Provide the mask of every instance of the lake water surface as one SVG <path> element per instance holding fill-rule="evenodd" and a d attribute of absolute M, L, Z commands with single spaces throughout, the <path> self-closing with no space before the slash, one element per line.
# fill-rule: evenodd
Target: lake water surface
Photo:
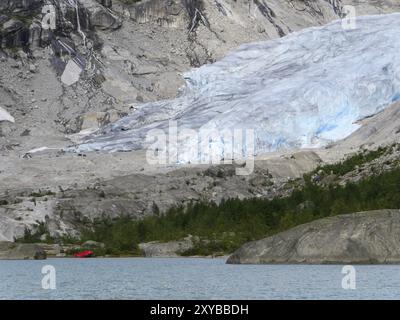
<path fill-rule="evenodd" d="M 400 266 L 388 265 L 356 266 L 356 290 L 346 290 L 342 288 L 342 265 L 226 265 L 224 259 L 178 258 L 133 258 L 105 259 L 51 259 L 40 261 L 0 261 L 0 299 L 396 299 L 400 298 Z M 56 290 L 46 290 L 42 288 L 42 266 L 53 265 L 56 271 Z"/>

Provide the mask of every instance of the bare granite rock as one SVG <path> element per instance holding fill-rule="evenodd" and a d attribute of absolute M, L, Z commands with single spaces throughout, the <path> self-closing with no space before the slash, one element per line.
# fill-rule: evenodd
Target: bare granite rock
<path fill-rule="evenodd" d="M 227 261 L 228 264 L 317 264 L 369 264 L 378 263 L 383 264 L 400 263 L 400 210 L 377 210 L 373 211 L 349 214 L 326 218 L 298 226 L 289 230 L 261 240 L 248 243 L 244 245 L 230 256 Z"/>
<path fill-rule="evenodd" d="M 0 260 L 42 260 L 46 259 L 46 254 L 42 247 L 36 244 L 23 244 L 8 242 L 0 242 Z"/>
<path fill-rule="evenodd" d="M 146 257 L 177 257 L 181 253 L 192 248 L 193 244 L 191 237 L 186 237 L 185 239 L 177 241 L 172 241 L 163 243 L 155 241 L 147 243 L 143 243 L 139 244 L 139 249 L 143 252 Z"/>

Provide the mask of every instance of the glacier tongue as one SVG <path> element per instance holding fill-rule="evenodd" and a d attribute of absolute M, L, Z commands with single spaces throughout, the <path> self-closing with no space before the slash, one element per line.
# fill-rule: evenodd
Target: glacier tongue
<path fill-rule="evenodd" d="M 206 128 L 221 130 L 253 129 L 255 134 L 255 153 L 274 151 L 281 149 L 323 146 L 329 142 L 344 138 L 357 129 L 356 121 L 379 112 L 400 98 L 400 13 L 388 15 L 358 17 L 355 30 L 344 30 L 340 20 L 322 27 L 311 28 L 274 40 L 243 45 L 216 63 L 204 66 L 185 74 L 186 85 L 176 99 L 145 104 L 139 110 L 102 130 L 85 138 L 84 143 L 70 149 L 80 151 L 123 151 L 146 148 L 146 136 L 151 129 L 162 129 L 168 134 L 169 119 L 178 122 L 178 130 L 187 129 L 201 130 Z M 198 139 L 179 139 L 179 160 L 192 162 L 193 150 L 198 145 Z M 222 135 L 212 142 L 220 145 L 218 151 L 226 142 Z"/>

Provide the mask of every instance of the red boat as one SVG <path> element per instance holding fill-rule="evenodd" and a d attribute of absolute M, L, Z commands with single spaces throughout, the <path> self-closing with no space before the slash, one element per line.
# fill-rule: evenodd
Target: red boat
<path fill-rule="evenodd" d="M 80 252 L 74 254 L 74 257 L 79 258 L 87 258 L 92 257 L 94 256 L 94 252 L 89 250 Z"/>

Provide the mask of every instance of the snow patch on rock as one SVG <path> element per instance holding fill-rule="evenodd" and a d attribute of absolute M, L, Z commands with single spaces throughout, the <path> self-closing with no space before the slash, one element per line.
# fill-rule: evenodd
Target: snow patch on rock
<path fill-rule="evenodd" d="M 6 111 L 6 110 L 1 107 L 0 108 L 0 122 L 5 121 L 6 121 L 10 122 L 15 123 L 15 121 L 14 117 L 10 115 L 11 114 Z"/>

